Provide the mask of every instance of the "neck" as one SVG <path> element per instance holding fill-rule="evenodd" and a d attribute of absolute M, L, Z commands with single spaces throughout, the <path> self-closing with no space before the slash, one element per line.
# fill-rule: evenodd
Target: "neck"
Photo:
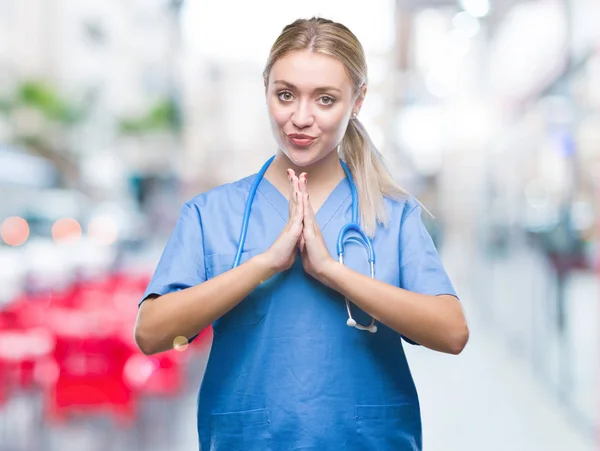
<path fill-rule="evenodd" d="M 289 159 L 287 155 L 279 149 L 274 159 L 265 176 L 276 186 L 287 186 L 287 177 L 286 172 L 288 168 L 294 170 L 297 177 L 304 171 L 307 175 L 309 192 L 323 189 L 327 190 L 336 185 L 345 177 L 345 173 L 340 163 L 337 151 L 332 151 L 326 156 L 320 160 L 308 166 L 297 166 Z"/>

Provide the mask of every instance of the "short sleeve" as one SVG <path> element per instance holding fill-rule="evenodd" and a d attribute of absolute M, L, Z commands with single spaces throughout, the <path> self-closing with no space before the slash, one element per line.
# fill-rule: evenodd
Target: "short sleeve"
<path fill-rule="evenodd" d="M 422 220 L 421 216 L 422 208 L 418 204 L 405 215 L 401 225 L 399 245 L 400 265 L 400 287 L 409 291 L 424 294 L 435 295 L 447 294 L 457 296 L 453 286 L 445 270 L 433 241 Z M 417 344 L 411 340 L 404 337 L 410 344 Z"/>
<path fill-rule="evenodd" d="M 152 278 L 141 299 L 139 305 L 151 294 L 156 294 L 160 296 L 194 286 L 205 281 L 206 277 L 204 259 L 204 247 L 201 218 L 198 209 L 194 204 L 186 203 L 181 209 L 179 217 L 160 258 Z"/>

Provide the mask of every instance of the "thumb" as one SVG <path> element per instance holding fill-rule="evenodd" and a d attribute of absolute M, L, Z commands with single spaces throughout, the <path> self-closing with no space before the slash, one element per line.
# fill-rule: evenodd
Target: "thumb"
<path fill-rule="evenodd" d="M 305 240 L 303 235 L 301 235 L 298 244 L 298 249 L 301 251 L 299 252 L 303 252 L 305 245 Z"/>

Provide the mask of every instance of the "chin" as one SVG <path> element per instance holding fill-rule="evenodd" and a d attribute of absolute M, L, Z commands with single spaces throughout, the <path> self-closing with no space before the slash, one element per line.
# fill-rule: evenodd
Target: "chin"
<path fill-rule="evenodd" d="M 316 160 L 316 159 L 305 156 L 299 155 L 301 156 L 294 156 L 293 154 L 289 154 L 289 158 L 292 163 L 296 166 L 301 167 L 307 167 L 313 164 Z"/>
<path fill-rule="evenodd" d="M 293 164 L 299 167 L 307 167 L 321 160 L 324 157 L 320 153 L 305 149 L 295 149 L 287 148 L 286 151 L 288 157 Z"/>

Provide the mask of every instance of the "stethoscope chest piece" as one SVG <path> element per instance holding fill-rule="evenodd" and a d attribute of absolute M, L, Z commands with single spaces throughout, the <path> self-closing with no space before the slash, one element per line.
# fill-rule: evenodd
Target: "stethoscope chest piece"
<path fill-rule="evenodd" d="M 368 331 L 372 333 L 376 333 L 377 331 L 377 325 L 374 324 L 374 319 L 373 319 L 371 324 L 367 327 L 359 325 L 351 316 L 346 322 L 347 326 L 352 327 L 354 327 L 360 330 L 364 330 Z"/>

